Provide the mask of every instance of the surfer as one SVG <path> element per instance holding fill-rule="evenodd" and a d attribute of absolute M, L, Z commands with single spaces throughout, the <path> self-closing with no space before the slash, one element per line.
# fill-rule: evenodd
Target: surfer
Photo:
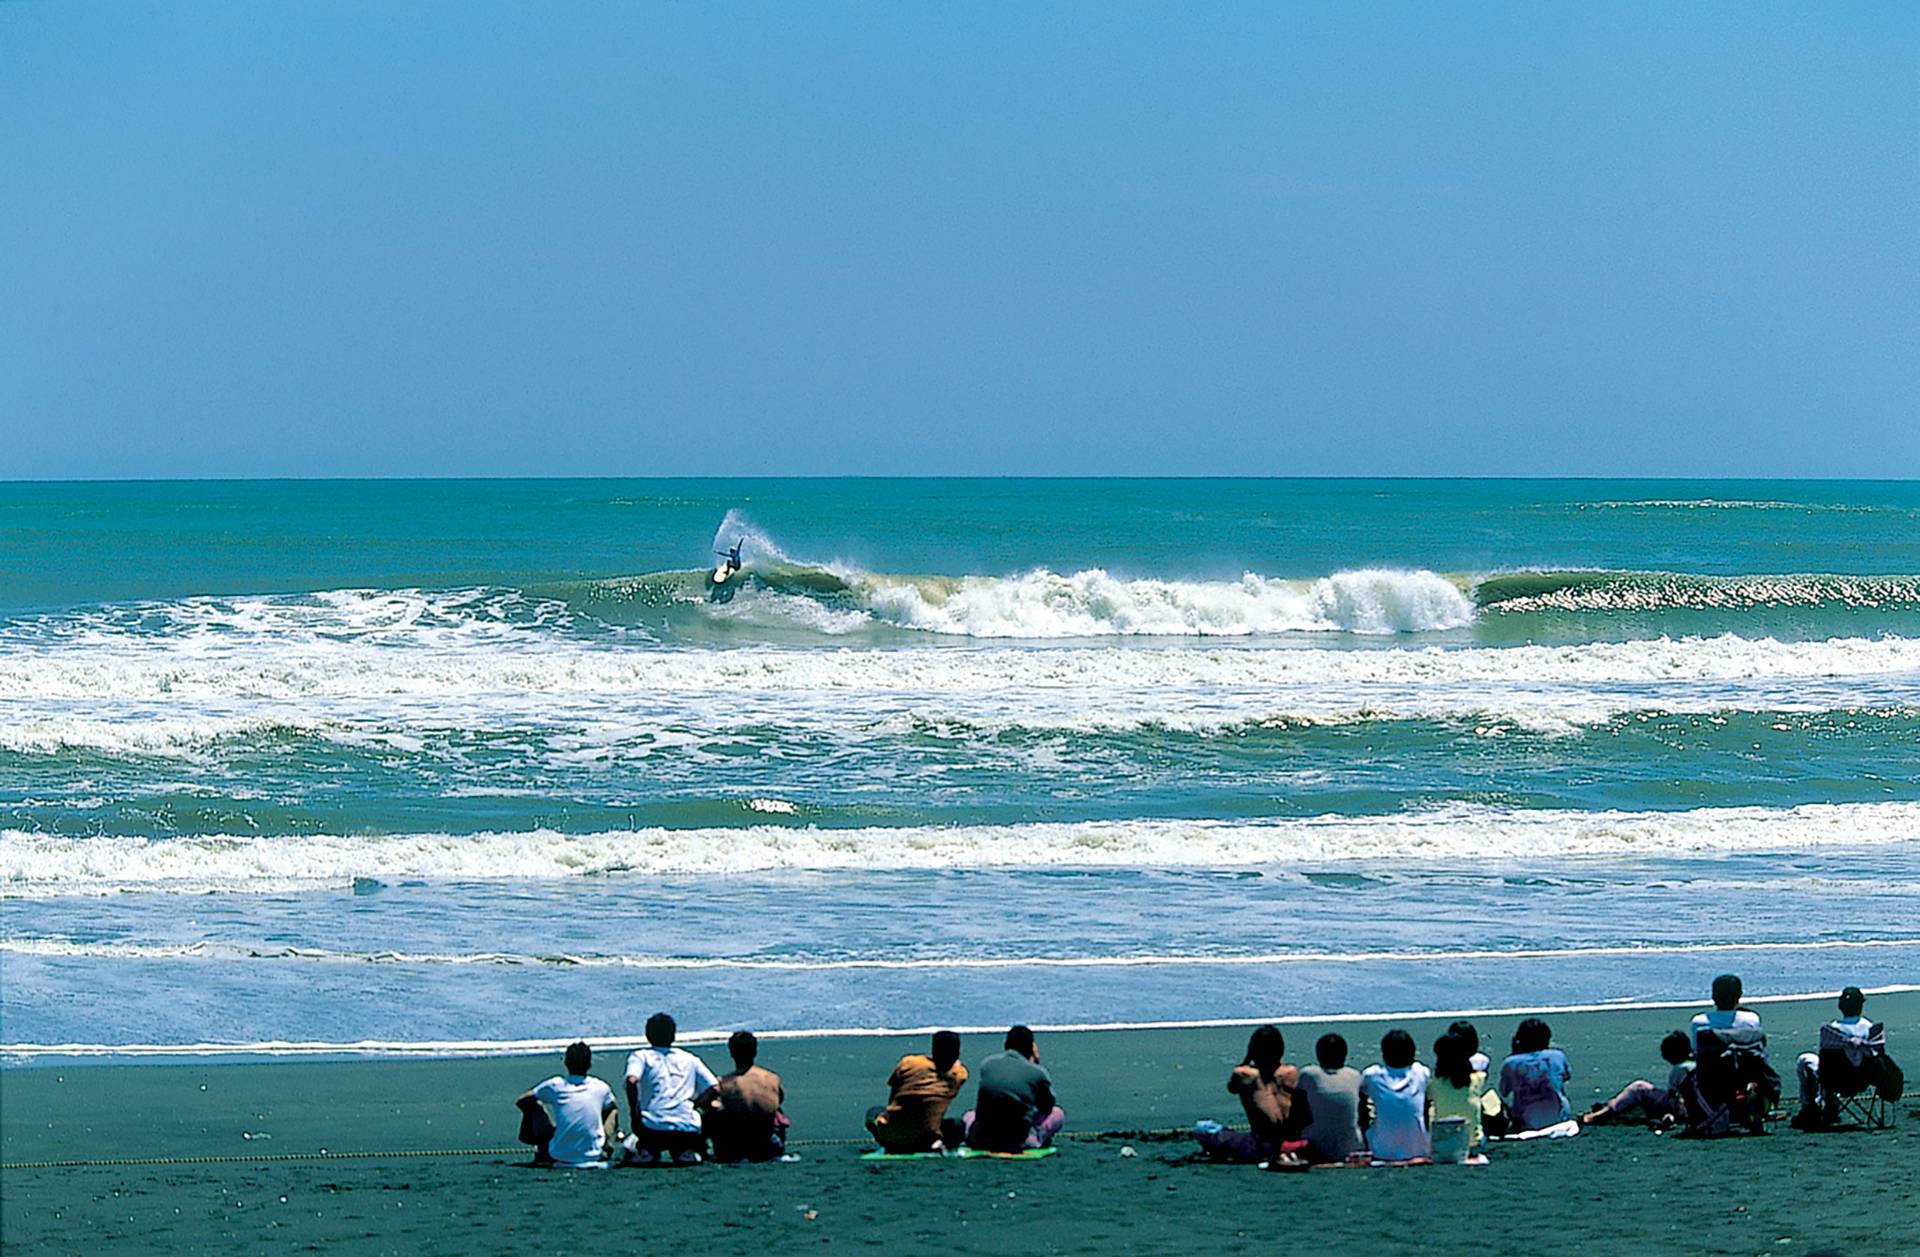
<path fill-rule="evenodd" d="M 722 583 L 729 577 L 743 567 L 741 550 L 745 539 L 741 538 L 730 549 L 715 552 L 725 560 L 716 574 L 716 583 Z"/>

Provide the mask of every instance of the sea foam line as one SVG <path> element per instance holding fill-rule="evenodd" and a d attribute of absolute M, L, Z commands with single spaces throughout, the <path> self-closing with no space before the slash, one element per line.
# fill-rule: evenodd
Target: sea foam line
<path fill-rule="evenodd" d="M 300 1041 L 272 1040 L 227 1043 L 205 1042 L 186 1044 L 0 1043 L 0 1055 L 24 1058 L 40 1056 L 70 1057 L 343 1056 L 424 1057 L 512 1056 L 562 1051 L 573 1039 L 525 1039 Z M 1658 1011 L 1701 1008 L 1701 999 L 1635 1000 L 1575 1004 L 1277 1015 L 1212 1019 L 1035 1024 L 1033 1030 L 1043 1033 L 1067 1033 L 1235 1028 L 1261 1024 L 1304 1025 L 1585 1014 L 1624 1011 Z M 755 1031 L 760 1040 L 922 1037 L 942 1028 L 963 1034 L 1000 1034 L 1004 1025 L 908 1026 L 904 1027 L 847 1027 Z M 1835 991 L 1816 991 L 1746 997 L 1746 1004 L 1782 1004 L 1832 1000 Z M 730 1028 L 679 1031 L 675 1040 L 681 1044 L 710 1045 L 726 1042 Z M 583 1040 L 598 1052 L 629 1048 L 641 1039 L 640 1034 L 590 1037 Z M 1864 988 L 1863 995 L 1878 996 L 1920 992 L 1920 985 L 1894 984 Z"/>
<path fill-rule="evenodd" d="M 206 942 L 170 944 L 84 942 L 57 938 L 0 938 L 0 952 L 55 958 L 162 960 L 177 959 L 294 961 L 407 965 L 581 967 L 679 971 L 749 971 L 794 972 L 1040 969 L 1226 968 L 1316 964 L 1418 963 L 1609 958 L 1677 955 L 1920 948 L 1920 939 L 1832 939 L 1828 940 L 1597 945 L 1549 948 L 1347 951 L 1301 951 L 1243 954 L 1156 953 L 1097 956 L 1051 956 L 798 959 L 587 954 L 473 953 L 418 953 L 390 950 L 356 952 L 292 946 L 252 946 Z"/>
<path fill-rule="evenodd" d="M 836 871 L 1008 868 L 1194 868 L 1394 861 L 1452 864 L 1464 859 L 1532 862 L 1580 857 L 1670 857 L 1898 844 L 1920 837 L 1920 801 L 1628 812 L 1452 806 L 1414 813 L 1231 821 L 1150 819 L 1027 824 L 826 828 L 763 824 L 744 827 L 624 830 L 575 835 L 546 830 L 511 833 L 320 836 L 70 836 L 0 830 L 0 897 L 25 897 L 138 891 L 184 893 L 281 891 L 351 886 L 357 879 L 453 882 L 530 881 L 617 875 L 747 874 L 789 870 Z"/>
<path fill-rule="evenodd" d="M 1371 686 L 1522 686 L 1748 682 L 1888 676 L 1920 672 L 1920 639 L 1891 637 L 1795 642 L 1728 635 L 1546 646 L 1331 649 L 1320 647 L 982 647 L 816 650 L 757 647 L 717 650 L 610 647 L 547 639 L 523 649 L 400 647 L 347 642 L 291 645 L 221 641 L 191 648 L 161 640 L 124 640 L 73 650 L 0 645 L 0 699 L 159 702 L 171 711 L 189 701 L 352 699 L 444 699 L 527 695 L 740 694 L 835 691 L 940 693 L 1039 690 L 1095 695 L 1119 690 Z"/>

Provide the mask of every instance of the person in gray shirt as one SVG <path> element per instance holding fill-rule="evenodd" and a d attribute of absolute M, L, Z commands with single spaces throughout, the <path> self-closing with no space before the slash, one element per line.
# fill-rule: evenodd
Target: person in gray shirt
<path fill-rule="evenodd" d="M 979 1090 L 975 1109 L 963 1115 L 966 1145 L 979 1151 L 1014 1152 L 1048 1146 L 1064 1124 L 1064 1114 L 1056 1102 L 1048 1072 L 1039 1064 L 1040 1056 L 1032 1031 L 1022 1024 L 1010 1028 L 1004 1040 L 1005 1051 L 982 1062 L 975 1076 Z"/>
<path fill-rule="evenodd" d="M 1342 1035 L 1328 1033 L 1317 1040 L 1315 1052 L 1318 1064 L 1301 1068 L 1294 1103 L 1307 1105 L 1308 1119 L 1300 1137 L 1308 1142 L 1307 1159 L 1322 1163 L 1340 1163 L 1366 1148 L 1360 1131 L 1361 1073 L 1346 1066 L 1348 1046 Z"/>

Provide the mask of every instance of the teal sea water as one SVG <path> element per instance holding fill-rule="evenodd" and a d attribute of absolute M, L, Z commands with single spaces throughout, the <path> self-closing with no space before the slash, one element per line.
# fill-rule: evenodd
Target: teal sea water
<path fill-rule="evenodd" d="M 697 1028 L 1097 1023 L 1688 997 L 1729 967 L 1761 991 L 1909 981 L 1920 957 L 1920 486 L 1910 482 L 546 480 L 541 481 L 0 484 L 0 1051 L 37 1060 L 46 1044 L 108 1049 L 278 1041 L 472 1044 L 631 1032 L 658 1006 Z M 716 585 L 714 551 L 738 544 L 745 568 Z"/>

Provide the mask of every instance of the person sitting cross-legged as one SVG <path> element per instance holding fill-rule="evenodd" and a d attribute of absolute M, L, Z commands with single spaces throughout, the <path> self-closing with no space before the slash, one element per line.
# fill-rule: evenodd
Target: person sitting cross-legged
<path fill-rule="evenodd" d="M 1005 1035 L 1003 1052 L 983 1060 L 976 1075 L 978 1094 L 975 1108 L 962 1117 L 965 1143 L 979 1151 L 1011 1152 L 1048 1147 L 1064 1125 L 1064 1112 L 1057 1105 L 1048 1071 L 1040 1065 L 1040 1054 L 1031 1028 L 1016 1024 Z"/>
<path fill-rule="evenodd" d="M 589 1074 L 593 1054 L 585 1042 L 575 1042 L 566 1049 L 564 1057 L 565 1073 L 548 1079 L 519 1097 L 516 1103 L 523 1115 L 519 1138 L 535 1147 L 535 1164 L 572 1168 L 605 1168 L 614 1142 L 618 1108 L 610 1086 Z"/>
<path fill-rule="evenodd" d="M 1370 1118 L 1366 1132 L 1368 1146 L 1375 1161 L 1396 1162 L 1421 1161 L 1431 1156 L 1429 1086 L 1432 1077 L 1430 1069 L 1416 1060 L 1416 1045 L 1408 1031 L 1393 1029 L 1381 1041 L 1381 1061 L 1362 1072 L 1362 1091 Z"/>
<path fill-rule="evenodd" d="M 789 1122 L 782 1109 L 784 1091 L 780 1076 L 757 1064 L 758 1039 L 749 1031 L 738 1031 L 729 1038 L 728 1049 L 736 1068 L 702 1093 L 696 1100 L 715 1160 L 725 1164 L 778 1160 L 784 1153 Z"/>
<path fill-rule="evenodd" d="M 1360 1126 L 1362 1077 L 1359 1071 L 1347 1065 L 1348 1045 L 1344 1037 L 1334 1032 L 1322 1035 L 1315 1045 L 1316 1064 L 1300 1068 L 1294 1102 L 1294 1120 L 1305 1119 L 1298 1136 L 1307 1144 L 1306 1159 L 1314 1163 L 1341 1164 L 1366 1151 Z"/>
<path fill-rule="evenodd" d="M 888 1080 L 889 1102 L 868 1111 L 866 1123 L 881 1151 L 894 1155 L 944 1151 L 959 1138 L 958 1124 L 944 1120 L 947 1109 L 969 1077 L 960 1059 L 960 1036 L 950 1031 L 940 1031 L 932 1037 L 930 1055 L 909 1054 L 902 1057 Z"/>
<path fill-rule="evenodd" d="M 1511 1054 L 1504 1060 L 1498 1078 L 1498 1093 L 1506 1104 L 1513 1130 L 1522 1132 L 1547 1129 L 1569 1120 L 1570 1112 L 1566 1089 L 1572 1075 L 1566 1054 L 1553 1046 L 1550 1025 L 1539 1018 L 1527 1018 L 1520 1023 L 1511 1040 Z"/>
<path fill-rule="evenodd" d="M 633 1052 L 627 1062 L 625 1083 L 633 1129 L 628 1143 L 632 1161 L 644 1165 L 669 1161 L 681 1164 L 698 1164 L 706 1143 L 695 1098 L 719 1082 L 700 1058 L 673 1045 L 677 1030 L 673 1017 L 661 1011 L 649 1018 L 644 1029 L 649 1045 Z"/>
<path fill-rule="evenodd" d="M 1215 1120 L 1196 1123 L 1193 1136 L 1206 1155 L 1216 1160 L 1243 1163 L 1267 1162 L 1281 1155 L 1283 1144 L 1295 1135 L 1301 1123 L 1294 1104 L 1301 1071 L 1284 1061 L 1285 1041 L 1282 1032 L 1274 1025 L 1261 1025 L 1251 1033 L 1242 1062 L 1231 1071 L 1227 1083 L 1228 1092 L 1238 1097 L 1250 1129 L 1246 1131 L 1230 1130 Z"/>

